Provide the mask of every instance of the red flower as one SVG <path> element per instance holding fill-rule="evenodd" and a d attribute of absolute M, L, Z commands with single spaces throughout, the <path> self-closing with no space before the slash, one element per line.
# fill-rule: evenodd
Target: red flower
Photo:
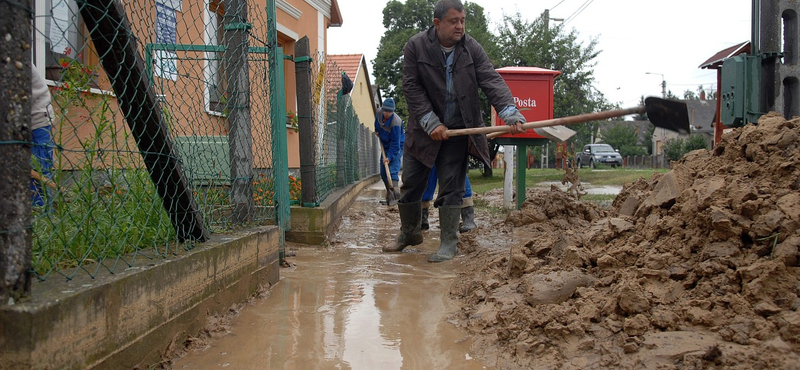
<path fill-rule="evenodd" d="M 69 62 L 68 62 L 64 60 L 63 59 L 60 63 L 60 65 L 64 68 L 70 67 L 69 66 Z"/>

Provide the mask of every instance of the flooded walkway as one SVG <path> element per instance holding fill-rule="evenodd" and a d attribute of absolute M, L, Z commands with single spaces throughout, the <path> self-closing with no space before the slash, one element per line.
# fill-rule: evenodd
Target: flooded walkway
<path fill-rule="evenodd" d="M 329 247 L 286 247 L 297 255 L 287 259 L 294 267 L 281 269 L 281 281 L 270 290 L 269 296 L 243 308 L 231 322 L 229 333 L 212 341 L 206 349 L 190 353 L 173 364 L 174 369 L 447 369 L 488 369 L 479 361 L 472 358 L 468 351 L 470 341 L 466 334 L 447 321 L 449 314 L 458 309 L 447 295 L 460 259 L 440 264 L 429 264 L 426 258 L 438 248 L 438 224 L 435 211 L 431 221 L 432 230 L 424 232 L 425 242 L 400 254 L 385 254 L 380 251 L 381 246 L 392 242 L 399 229 L 399 214 L 380 202 L 384 195 L 382 183 L 377 183 L 362 192 L 354 204 L 346 213 Z"/>

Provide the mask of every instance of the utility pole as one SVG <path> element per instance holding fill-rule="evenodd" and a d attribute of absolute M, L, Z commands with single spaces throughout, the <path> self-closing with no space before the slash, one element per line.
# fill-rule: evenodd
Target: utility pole
<path fill-rule="evenodd" d="M 659 154 L 663 153 L 662 146 L 666 140 L 666 129 L 661 128 L 661 140 L 654 142 L 653 154 Z M 662 80 L 661 84 L 662 90 L 662 98 L 665 99 L 667 98 L 666 87 L 666 82 L 663 74 L 659 73 L 647 72 L 645 74 L 660 75 Z"/>
<path fill-rule="evenodd" d="M 0 45 L 5 63 L 0 64 L 0 84 L 3 88 L 0 102 L 0 141 L 8 145 L 0 145 L 0 158 L 3 158 L 4 165 L 0 167 L 0 239 L 0 305 L 14 304 L 30 294 L 32 276 L 31 272 L 32 244 L 31 215 L 31 204 L 28 186 L 31 167 L 29 163 L 31 154 L 29 144 L 32 140 L 30 132 L 31 118 L 31 51 L 32 33 L 31 29 L 32 7 L 30 0 L 0 1 Z"/>
<path fill-rule="evenodd" d="M 660 75 L 662 79 L 661 85 L 662 89 L 662 98 L 665 99 L 667 98 L 666 87 L 666 83 L 664 77 L 664 75 L 660 73 L 646 72 L 646 74 L 656 75 Z"/>
<path fill-rule="evenodd" d="M 554 21 L 562 22 L 565 20 L 562 18 L 551 18 L 550 15 L 550 9 L 545 9 L 543 13 L 542 12 L 542 17 L 544 21 L 548 28 L 549 30 L 549 23 L 551 20 Z"/>

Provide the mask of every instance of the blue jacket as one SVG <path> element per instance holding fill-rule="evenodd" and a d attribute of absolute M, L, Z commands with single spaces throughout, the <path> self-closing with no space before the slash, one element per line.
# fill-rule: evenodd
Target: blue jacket
<path fill-rule="evenodd" d="M 375 131 L 378 135 L 387 157 L 391 163 L 395 159 L 399 159 L 400 153 L 404 145 L 405 137 L 403 130 L 403 120 L 395 113 L 393 113 L 386 122 L 383 122 L 383 115 L 382 111 L 379 111 L 375 119 Z"/>

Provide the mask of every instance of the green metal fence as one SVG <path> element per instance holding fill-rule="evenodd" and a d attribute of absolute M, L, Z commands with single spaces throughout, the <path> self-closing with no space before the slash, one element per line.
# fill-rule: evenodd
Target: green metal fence
<path fill-rule="evenodd" d="M 312 64 L 312 76 L 317 76 L 314 89 L 312 116 L 315 128 L 308 142 L 314 144 L 303 146 L 301 141 L 301 150 L 312 150 L 316 153 L 314 167 L 316 182 L 315 187 L 317 201 L 309 205 L 317 205 L 335 190 L 346 186 L 379 172 L 379 159 L 380 151 L 377 139 L 365 125 L 373 125 L 374 117 L 361 118 L 356 113 L 351 96 L 343 91 L 341 77 L 343 69 L 334 62 L 316 54 Z"/>
<path fill-rule="evenodd" d="M 291 198 L 287 163 L 285 113 L 280 97 L 283 92 L 281 68 L 283 57 L 276 46 L 275 1 L 218 0 L 172 3 L 180 9 L 146 1 L 53 0 L 45 9 L 35 9 L 35 26 L 34 59 L 50 81 L 55 117 L 52 127 L 52 171 L 35 164 L 33 176 L 43 176 L 44 205 L 34 207 L 33 238 L 33 273 L 41 281 L 55 274 L 69 279 L 82 272 L 93 277 L 102 271 L 115 272 L 141 258 L 161 258 L 181 253 L 214 233 L 263 224 L 287 225 Z"/>

